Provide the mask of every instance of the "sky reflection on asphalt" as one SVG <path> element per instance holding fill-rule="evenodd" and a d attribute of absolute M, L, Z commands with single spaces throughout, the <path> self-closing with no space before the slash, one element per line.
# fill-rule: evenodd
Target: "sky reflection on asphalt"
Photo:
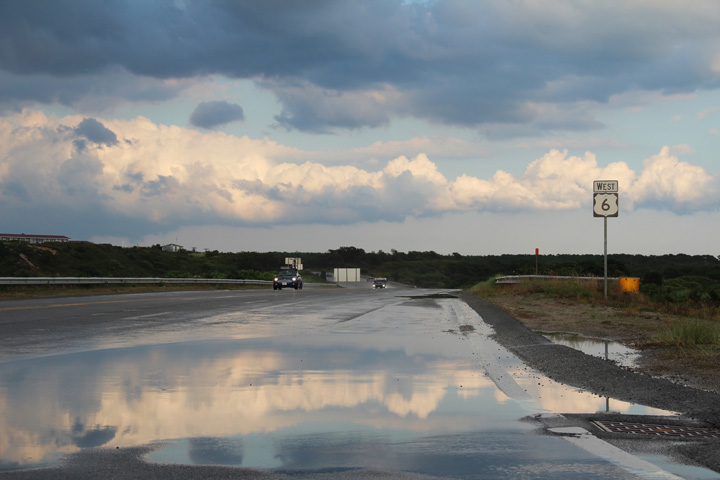
<path fill-rule="evenodd" d="M 531 428 L 517 420 L 527 414 L 527 406 L 510 400 L 463 352 L 464 336 L 447 331 L 434 337 L 431 348 L 414 346 L 410 351 L 386 337 L 377 343 L 372 335 L 338 333 L 308 337 L 279 337 L 197 341 L 100 350 L 4 362 L 0 382 L 0 448 L 4 468 L 50 463 L 58 454 L 95 446 L 120 447 L 165 440 L 172 441 L 150 457 L 157 461 L 174 463 L 221 464 L 268 468 L 299 468 L 314 458 L 323 465 L 347 462 L 350 452 L 367 461 L 368 450 L 382 450 L 384 460 L 373 454 L 373 462 L 409 462 L 429 439 L 438 436 L 473 437 L 469 445 L 483 445 L 490 438 L 513 436 L 507 448 L 534 448 L 535 437 L 521 434 Z M 541 409 L 568 411 L 604 409 L 605 399 L 578 392 L 520 370 L 513 376 L 540 401 Z"/>

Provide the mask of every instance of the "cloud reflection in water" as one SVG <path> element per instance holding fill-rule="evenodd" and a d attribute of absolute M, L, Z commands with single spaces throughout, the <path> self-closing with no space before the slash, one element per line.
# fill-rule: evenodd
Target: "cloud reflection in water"
<path fill-rule="evenodd" d="M 191 438 L 188 455 L 194 462 L 215 463 L 211 455 L 223 455 L 222 463 L 236 464 L 242 461 L 242 441 L 231 441 L 232 448 L 221 438 L 271 432 L 309 423 L 355 422 L 375 428 L 386 427 L 398 422 L 406 429 L 432 430 L 440 427 L 428 418 L 455 384 L 462 384 L 465 394 L 490 384 L 484 376 L 463 360 L 416 354 L 409 358 L 403 350 L 354 349 L 329 339 L 326 347 L 293 345 L 291 338 L 269 340 L 236 340 L 183 343 L 94 351 L 5 362 L 0 377 L 0 448 L 3 463 L 37 463 L 59 452 L 64 453 L 87 447 L 136 445 L 163 439 Z M 465 422 L 458 418 L 440 428 L 456 428 Z"/>
<path fill-rule="evenodd" d="M 432 348 L 411 351 L 395 346 L 385 337 L 381 345 L 368 335 L 316 335 L 305 345 L 296 337 L 214 340 L 102 350 L 3 362 L 0 380 L 0 469 L 48 463 L 59 454 L 96 446 L 109 447 L 139 445 L 167 439 L 171 443 L 151 456 L 156 461 L 179 463 L 241 465 L 264 468 L 306 467 L 312 457 L 330 466 L 363 452 L 362 458 L 381 458 L 393 465 L 393 449 L 399 445 L 420 444 L 432 436 L 480 435 L 484 432 L 525 432 L 529 427 L 516 421 L 529 412 L 500 392 L 468 353 L 469 343 L 450 333 L 434 338 Z M 601 410 L 606 400 L 543 381 L 542 391 L 537 377 L 507 364 L 507 371 L 539 402 L 535 408 L 561 407 L 564 412 Z M 330 445 L 321 452 L 317 448 L 325 442 Z M 365 454 L 379 449 L 380 453 L 370 457 Z"/>

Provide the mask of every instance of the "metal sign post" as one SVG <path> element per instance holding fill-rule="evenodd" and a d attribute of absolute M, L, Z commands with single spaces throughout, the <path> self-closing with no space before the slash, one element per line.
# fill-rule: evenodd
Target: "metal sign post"
<path fill-rule="evenodd" d="M 607 251 L 607 215 L 604 218 L 604 297 L 607 301 L 608 295 L 608 274 Z"/>
<path fill-rule="evenodd" d="M 607 254 L 607 217 L 617 217 L 619 212 L 618 195 L 619 197 L 618 180 L 597 180 L 593 182 L 593 217 L 604 217 L 604 295 L 606 300 L 608 297 L 608 277 Z"/>

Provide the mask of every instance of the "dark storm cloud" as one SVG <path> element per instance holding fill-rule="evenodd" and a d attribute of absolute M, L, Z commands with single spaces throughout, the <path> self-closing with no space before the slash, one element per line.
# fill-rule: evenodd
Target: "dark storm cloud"
<path fill-rule="evenodd" d="M 65 106 L 72 107 L 84 112 L 104 112 L 112 109 L 117 103 L 126 101 L 141 102 L 166 101 L 176 97 L 185 86 L 186 82 L 174 82 L 170 84 L 161 80 L 147 77 L 136 77 L 121 69 L 115 68 L 108 70 L 101 76 L 79 73 L 75 76 L 69 77 L 47 74 L 16 75 L 2 70 L 2 62 L 0 63 L 0 113 L 7 111 L 20 111 L 23 107 L 32 106 L 35 102 L 46 104 L 56 103 Z"/>
<path fill-rule="evenodd" d="M 210 101 L 199 104 L 190 116 L 190 123 L 201 128 L 209 129 L 232 122 L 244 120 L 244 112 L 241 106 L 235 104 L 231 104 L 225 101 Z"/>
<path fill-rule="evenodd" d="M 81 94 L 70 79 L 109 78 L 127 71 L 141 79 L 184 79 L 215 74 L 255 80 L 276 94 L 283 107 L 277 123 L 288 128 L 319 132 L 386 125 L 393 116 L 415 116 L 436 122 L 469 126 L 496 125 L 528 125 L 539 130 L 550 128 L 598 128 L 600 124 L 588 118 L 579 123 L 572 113 L 575 102 L 606 102 L 614 94 L 640 89 L 671 93 L 720 87 L 720 81 L 711 68 L 718 38 L 720 3 L 699 1 L 688 4 L 641 2 L 476 2 L 460 0 L 409 2 L 401 0 L 326 1 L 228 1 L 140 2 L 81 0 L 62 2 L 48 1 L 0 2 L 0 68 L 11 81 L 11 89 L 0 95 L 0 107 L 17 109 L 29 100 L 77 105 Z M 533 105 L 550 103 L 567 112 L 566 118 L 544 121 L 542 111 Z M 131 98 L 132 93 L 117 82 L 104 90 L 111 96 Z M 161 90 L 149 90 L 147 99 L 162 99 Z M 377 91 L 387 97 L 364 98 L 362 93 Z M 22 85 L 25 79 L 48 87 Z M 178 89 L 168 84 L 169 96 L 177 95 Z"/>
<path fill-rule="evenodd" d="M 85 118 L 75 129 L 75 133 L 95 143 L 109 146 L 116 145 L 118 142 L 116 134 L 106 127 L 100 122 L 92 118 Z"/>

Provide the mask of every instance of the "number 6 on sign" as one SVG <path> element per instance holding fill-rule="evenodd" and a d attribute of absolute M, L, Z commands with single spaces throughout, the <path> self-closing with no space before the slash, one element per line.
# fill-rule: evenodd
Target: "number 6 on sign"
<path fill-rule="evenodd" d="M 619 212 L 618 201 L 618 193 L 595 193 L 593 198 L 594 202 L 593 211 L 595 217 L 617 217 Z"/>

